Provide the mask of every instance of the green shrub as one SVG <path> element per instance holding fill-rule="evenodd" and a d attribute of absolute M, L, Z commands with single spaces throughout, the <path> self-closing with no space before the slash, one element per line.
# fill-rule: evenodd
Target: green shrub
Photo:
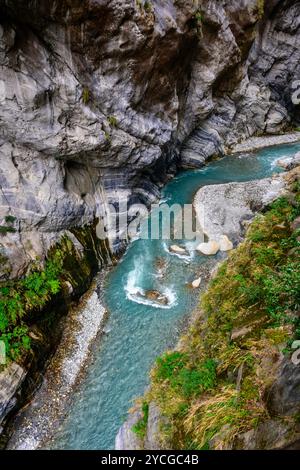
<path fill-rule="evenodd" d="M 262 18 L 264 16 L 265 4 L 265 0 L 257 0 L 257 4 L 258 14 L 259 18 Z"/>
<path fill-rule="evenodd" d="M 9 224 L 11 224 L 15 222 L 16 221 L 16 217 L 15 217 L 11 215 L 7 215 L 6 217 L 5 215 L 5 222 Z"/>
<path fill-rule="evenodd" d="M 0 234 L 15 233 L 16 231 L 16 229 L 10 226 L 4 226 L 0 225 Z"/>
<path fill-rule="evenodd" d="M 175 351 L 174 352 L 168 353 L 157 359 L 155 374 L 155 379 L 157 382 L 162 381 L 168 381 L 171 387 L 184 397 L 189 398 L 198 393 L 200 393 L 213 387 L 216 377 L 216 365 L 214 361 L 209 359 L 202 363 L 194 365 L 188 361 L 188 355 Z"/>
<path fill-rule="evenodd" d="M 142 411 L 143 415 L 141 419 L 132 427 L 132 431 L 140 437 L 138 438 L 144 439 L 146 432 L 148 420 L 149 411 L 149 407 L 148 403 L 144 401 L 142 405 Z"/>
<path fill-rule="evenodd" d="M 82 100 L 85 105 L 87 105 L 89 102 L 91 98 L 90 90 L 86 87 L 84 87 L 82 93 Z"/>
<path fill-rule="evenodd" d="M 34 270 L 24 278 L 16 281 L 9 281 L 0 284 L 0 338 L 6 345 L 7 354 L 8 358 L 15 360 L 21 353 L 22 349 L 28 349 L 30 344 L 30 340 L 27 333 L 29 329 L 24 322 L 27 313 L 33 310 L 41 310 L 46 304 L 49 299 L 60 291 L 61 285 L 59 277 L 62 272 L 62 266 L 63 262 L 61 254 L 58 250 L 53 257 L 45 262 L 45 266 L 43 270 Z"/>
<path fill-rule="evenodd" d="M 176 372 L 180 370 L 186 365 L 187 359 L 187 355 L 177 351 L 167 353 L 157 359 L 156 364 L 157 362 L 156 377 L 160 380 L 164 380 L 171 379 Z"/>
<path fill-rule="evenodd" d="M 108 116 L 107 119 L 111 127 L 116 127 L 118 122 L 117 121 L 116 117 L 114 116 Z"/>

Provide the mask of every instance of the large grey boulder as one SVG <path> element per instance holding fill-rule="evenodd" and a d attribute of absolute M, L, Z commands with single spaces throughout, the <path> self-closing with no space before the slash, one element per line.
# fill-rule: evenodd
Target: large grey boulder
<path fill-rule="evenodd" d="M 194 205 L 199 224 L 202 230 L 209 240 L 222 241 L 225 233 L 231 241 L 240 241 L 243 230 L 243 221 L 251 220 L 257 211 L 262 209 L 285 192 L 285 181 L 283 176 L 280 175 L 273 178 L 269 178 L 242 183 L 232 183 L 206 186 L 201 188 L 196 194 L 194 200 Z"/>

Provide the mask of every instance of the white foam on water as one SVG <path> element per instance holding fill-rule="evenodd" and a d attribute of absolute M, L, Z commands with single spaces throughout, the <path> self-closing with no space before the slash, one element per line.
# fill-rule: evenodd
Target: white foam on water
<path fill-rule="evenodd" d="M 252 154 L 250 153 L 243 153 L 239 155 L 238 158 L 238 159 L 242 159 L 251 158 L 252 156 Z"/>
<path fill-rule="evenodd" d="M 171 288 L 167 288 L 167 287 L 160 291 L 162 295 L 166 297 L 169 302 L 165 305 L 150 299 L 146 298 L 146 293 L 144 289 L 138 286 L 140 280 L 142 276 L 142 263 L 135 262 L 133 270 L 130 271 L 127 278 L 127 282 L 124 288 L 125 290 L 127 299 L 139 304 L 145 305 L 150 307 L 162 309 L 169 309 L 173 307 L 177 304 L 177 297 L 175 291 Z"/>
<path fill-rule="evenodd" d="M 163 204 L 165 204 L 172 199 L 170 198 L 172 197 L 166 197 L 162 199 L 159 201 L 159 206 Z"/>
<path fill-rule="evenodd" d="M 187 264 L 189 264 L 193 258 L 194 256 L 194 252 L 190 252 L 190 254 L 188 255 L 181 254 L 170 251 L 169 248 L 166 243 L 163 243 L 163 248 L 165 252 L 171 256 L 174 256 L 182 260 Z"/>
<path fill-rule="evenodd" d="M 278 161 L 287 161 L 291 160 L 293 156 L 291 155 L 284 155 L 276 159 L 271 162 L 271 168 L 273 169 L 277 167 L 278 167 Z"/>

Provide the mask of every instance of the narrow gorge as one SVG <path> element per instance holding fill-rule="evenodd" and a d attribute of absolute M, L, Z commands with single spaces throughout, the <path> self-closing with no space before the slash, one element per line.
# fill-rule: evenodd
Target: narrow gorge
<path fill-rule="evenodd" d="M 0 447 L 11 449 L 158 449 L 299 448 L 300 378 L 299 365 L 292 362 L 293 346 L 299 339 L 299 290 L 300 12 L 299 0 L 149 0 L 74 0 L 50 1 L 0 0 L 0 277 L 0 354 L 6 356 L 0 367 Z M 205 221 L 204 239 L 187 240 L 175 234 L 169 239 L 142 239 L 142 228 L 161 224 L 152 206 L 166 204 L 193 205 L 195 220 Z M 138 237 L 132 236 L 120 221 L 125 219 L 131 225 L 140 223 Z M 259 276 L 270 281 L 264 290 L 257 287 Z M 141 207 L 152 209 L 149 217 L 141 219 Z M 225 404 L 226 412 L 217 412 Z"/>

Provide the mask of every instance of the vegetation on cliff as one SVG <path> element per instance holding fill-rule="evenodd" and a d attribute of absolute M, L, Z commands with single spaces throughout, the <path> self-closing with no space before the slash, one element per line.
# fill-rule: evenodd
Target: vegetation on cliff
<path fill-rule="evenodd" d="M 152 386 L 145 399 L 159 404 L 162 415 L 168 419 L 161 427 L 161 439 L 163 448 L 183 449 L 229 448 L 235 445 L 236 436 L 255 427 L 270 416 L 265 401 L 265 391 L 273 382 L 283 354 L 289 355 L 291 343 L 300 336 L 299 308 L 300 304 L 300 272 L 299 268 L 300 244 L 299 216 L 300 212 L 300 193 L 299 176 L 296 171 L 290 194 L 275 201 L 264 214 L 259 215 L 248 229 L 245 240 L 220 267 L 201 300 L 198 318 L 182 340 L 178 351 L 168 352 L 158 359 L 152 373 Z"/>
<path fill-rule="evenodd" d="M 94 226 L 87 226 L 82 228 L 73 229 L 74 234 L 84 248 L 83 253 L 79 253 L 68 236 L 64 235 L 59 242 L 49 250 L 47 258 L 43 264 L 38 259 L 31 264 L 31 268 L 27 275 L 20 279 L 5 280 L 0 282 L 0 341 L 4 342 L 8 360 L 18 360 L 24 352 L 30 350 L 31 344 L 30 326 L 42 320 L 44 308 L 51 308 L 56 303 L 67 303 L 70 294 L 68 290 L 70 286 L 74 295 L 80 295 L 87 289 L 92 278 L 98 268 L 98 263 L 106 261 L 109 254 L 108 249 L 104 242 L 97 239 Z"/>

